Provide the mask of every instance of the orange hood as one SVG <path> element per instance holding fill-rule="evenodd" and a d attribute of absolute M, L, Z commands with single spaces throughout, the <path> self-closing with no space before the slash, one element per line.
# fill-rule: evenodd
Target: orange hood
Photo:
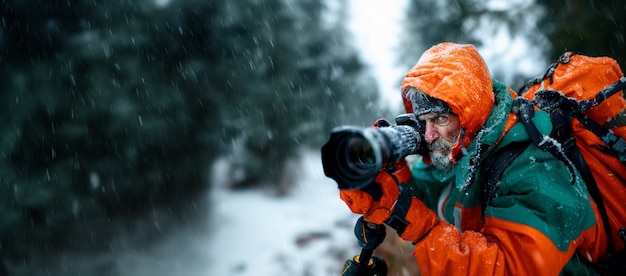
<path fill-rule="evenodd" d="M 405 88 L 413 87 L 432 97 L 443 101 L 449 105 L 453 113 L 459 116 L 461 128 L 465 131 L 455 145 L 452 151 L 452 156 L 456 155 L 462 147 L 467 147 L 485 122 L 494 104 L 495 98 L 492 88 L 492 81 L 486 64 L 474 46 L 449 43 L 442 43 L 432 47 L 422 54 L 416 65 L 406 74 L 401 85 L 404 104 L 406 112 L 412 113 L 413 109 L 410 101 L 407 97 Z"/>

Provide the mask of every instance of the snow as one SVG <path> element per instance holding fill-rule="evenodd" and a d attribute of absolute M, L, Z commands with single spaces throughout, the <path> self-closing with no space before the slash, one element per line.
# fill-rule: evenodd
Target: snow
<path fill-rule="evenodd" d="M 234 191 L 214 184 L 209 192 L 191 201 L 189 217 L 175 220 L 168 209 L 156 210 L 148 217 L 137 221 L 130 228 L 126 226 L 111 227 L 110 231 L 122 234 L 107 242 L 106 248 L 87 252 L 79 250 L 65 250 L 28 261 L 7 263 L 11 275 L 122 275 L 145 276 L 185 275 L 192 276 L 226 276 L 339 275 L 345 261 L 360 253 L 353 230 L 357 218 L 339 198 L 337 184 L 324 175 L 319 150 L 305 152 L 295 173 L 299 179 L 288 196 L 277 197 L 263 189 Z M 218 162 L 214 168 L 215 176 L 212 183 L 220 183 L 224 173 L 224 162 Z"/>
<path fill-rule="evenodd" d="M 360 252 L 353 234 L 353 226 L 358 216 L 352 214 L 343 202 L 339 199 L 337 185 L 333 180 L 324 176 L 319 153 L 309 152 L 302 159 L 302 169 L 298 173 L 300 181 L 289 196 L 277 197 L 261 190 L 234 191 L 215 186 L 211 194 L 213 205 L 212 221 L 216 227 L 206 244 L 210 247 L 208 254 L 209 264 L 205 275 L 339 275 L 344 261 Z M 221 171 L 219 164 L 216 171 Z M 218 178 L 215 183 L 220 183 Z"/>

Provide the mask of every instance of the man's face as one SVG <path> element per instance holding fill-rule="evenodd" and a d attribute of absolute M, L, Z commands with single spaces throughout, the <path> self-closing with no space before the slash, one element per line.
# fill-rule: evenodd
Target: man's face
<path fill-rule="evenodd" d="M 460 124 L 458 116 L 450 113 L 428 113 L 418 116 L 418 120 L 425 121 L 426 128 L 424 137 L 428 147 L 430 154 L 432 165 L 441 168 L 445 168 L 449 166 L 451 162 L 449 158 L 451 150 L 458 138 L 460 131 Z"/>

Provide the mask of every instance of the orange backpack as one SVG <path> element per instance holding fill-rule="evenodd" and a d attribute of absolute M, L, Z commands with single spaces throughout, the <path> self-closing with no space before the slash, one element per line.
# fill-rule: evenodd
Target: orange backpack
<path fill-rule="evenodd" d="M 610 57 L 591 57 L 566 51 L 556 63 L 552 64 L 544 75 L 530 81 L 519 91 L 521 98 L 531 101 L 534 107 L 547 111 L 551 116 L 554 128 L 550 137 L 558 142 L 560 148 L 551 150 L 567 157 L 566 161 L 577 168 L 585 180 L 590 194 L 597 204 L 604 221 L 612 244 L 612 255 L 621 250 L 625 255 L 626 230 L 626 101 L 622 92 L 626 86 L 626 80 L 617 62 Z"/>

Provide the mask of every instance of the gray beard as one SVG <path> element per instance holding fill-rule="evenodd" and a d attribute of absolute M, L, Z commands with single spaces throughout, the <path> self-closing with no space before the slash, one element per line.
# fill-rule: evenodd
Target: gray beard
<path fill-rule="evenodd" d="M 449 167 L 448 166 L 452 163 L 451 162 L 449 158 L 449 151 L 448 151 L 444 153 L 435 153 L 431 152 L 430 154 L 431 162 L 432 165 L 440 169 L 444 169 Z"/>
<path fill-rule="evenodd" d="M 451 163 L 450 158 L 450 152 L 454 144 L 442 139 L 436 141 L 433 143 L 428 145 L 429 149 L 444 149 L 444 152 L 430 152 L 431 164 L 436 167 L 440 169 L 444 169 L 449 167 Z M 458 139 L 458 135 L 452 140 L 455 141 Z"/>

